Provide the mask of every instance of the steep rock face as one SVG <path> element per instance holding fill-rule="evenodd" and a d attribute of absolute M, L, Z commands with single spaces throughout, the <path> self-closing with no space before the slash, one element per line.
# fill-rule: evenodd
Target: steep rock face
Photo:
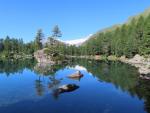
<path fill-rule="evenodd" d="M 44 50 L 39 50 L 35 52 L 34 55 L 34 56 L 38 62 L 39 63 L 47 63 L 54 64 L 56 62 L 52 61 L 51 57 L 46 55 L 44 52 Z"/>

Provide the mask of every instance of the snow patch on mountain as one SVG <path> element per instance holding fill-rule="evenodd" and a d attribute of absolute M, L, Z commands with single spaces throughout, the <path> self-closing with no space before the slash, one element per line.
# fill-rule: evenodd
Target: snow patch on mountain
<path fill-rule="evenodd" d="M 92 35 L 92 34 L 89 35 L 83 38 L 72 40 L 68 40 L 63 42 L 69 45 L 74 45 L 79 46 L 89 39 Z"/>

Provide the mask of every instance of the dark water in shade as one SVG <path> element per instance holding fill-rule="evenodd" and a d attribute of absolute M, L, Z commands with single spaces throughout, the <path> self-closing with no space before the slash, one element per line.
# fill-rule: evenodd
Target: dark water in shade
<path fill-rule="evenodd" d="M 139 80 L 137 71 L 134 67 L 118 62 L 105 62 L 82 60 L 74 60 L 68 64 L 60 65 L 56 65 L 52 66 L 43 64 L 37 64 L 32 60 L 24 60 L 10 61 L 6 60 L 4 61 L 0 61 L 0 113 L 150 113 L 150 82 L 148 81 Z M 58 87 L 65 84 L 75 84 L 80 87 L 72 92 L 68 92 L 57 95 L 55 95 L 55 92 Z M 80 70 L 84 77 L 78 80 L 69 79 L 67 76 L 77 71 Z"/>

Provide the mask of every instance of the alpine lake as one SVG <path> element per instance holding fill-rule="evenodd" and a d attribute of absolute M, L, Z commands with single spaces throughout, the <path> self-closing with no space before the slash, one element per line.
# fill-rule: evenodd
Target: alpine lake
<path fill-rule="evenodd" d="M 97 61 L 93 60 L 81 59 L 73 59 L 68 63 L 64 63 L 60 65 L 41 64 L 37 63 L 34 59 L 26 60 L 0 60 L 0 113 L 150 113 L 150 81 L 140 80 L 139 75 L 137 69 L 129 65 L 119 62 Z M 74 84 L 78 87 L 72 91 L 60 93 L 56 92 L 58 88 L 67 84 Z M 83 77 L 76 79 L 72 79 L 67 76 L 71 75 L 77 71 L 80 71 L 83 75 Z"/>

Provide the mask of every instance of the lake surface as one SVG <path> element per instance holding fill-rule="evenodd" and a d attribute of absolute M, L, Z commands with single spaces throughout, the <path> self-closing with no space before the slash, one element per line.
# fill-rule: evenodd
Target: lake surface
<path fill-rule="evenodd" d="M 82 59 L 84 60 L 73 60 L 69 62 L 71 63 L 60 65 L 52 65 L 38 64 L 33 60 L 4 60 L 0 61 L 0 113 L 150 113 L 150 82 L 148 81 L 140 80 L 138 77 L 139 75 L 137 71 L 134 67 L 118 62 L 109 62 L 91 61 Z M 56 89 L 65 84 L 75 84 L 80 87 L 71 92 L 62 93 L 60 94 L 56 93 Z M 84 75 L 81 79 L 75 80 L 67 77 L 72 74 L 78 70 Z"/>

